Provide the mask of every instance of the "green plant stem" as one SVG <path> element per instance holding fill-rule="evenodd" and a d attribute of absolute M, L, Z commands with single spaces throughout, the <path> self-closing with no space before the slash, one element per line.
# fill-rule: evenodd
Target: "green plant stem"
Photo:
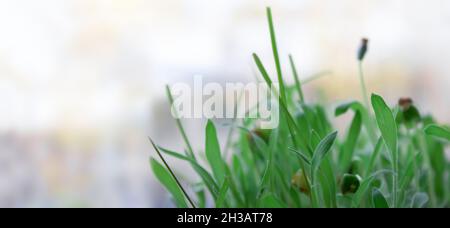
<path fill-rule="evenodd" d="M 431 207 L 436 207 L 437 203 L 437 200 L 435 194 L 434 185 L 432 179 L 432 168 L 430 155 L 426 148 L 426 143 L 425 134 L 424 136 L 423 134 L 419 136 L 420 141 L 419 142 L 423 152 L 425 154 L 424 158 L 425 160 L 425 164 L 429 166 L 427 178 L 427 185 L 430 199 Z"/>
<path fill-rule="evenodd" d="M 392 167 L 393 165 L 393 173 L 394 171 L 393 178 L 393 207 L 396 208 L 398 207 L 398 149 L 395 153 L 394 157 L 391 159 L 393 159 L 392 163 L 393 161 Z"/>
<path fill-rule="evenodd" d="M 311 173 L 311 184 L 310 196 L 313 209 L 314 208 L 318 208 L 319 206 L 318 200 L 318 196 L 319 194 L 317 193 L 315 177 L 316 174 L 315 173 Z"/>
<path fill-rule="evenodd" d="M 359 75 L 360 81 L 362 92 L 363 97 L 365 106 L 366 106 L 367 110 L 370 110 L 368 95 L 366 86 L 364 76 L 363 70 L 362 61 L 360 61 L 358 62 L 359 70 Z"/>
<path fill-rule="evenodd" d="M 234 118 L 233 118 L 231 126 L 228 132 L 225 146 L 224 150 L 224 154 L 223 156 L 225 160 L 226 160 L 228 156 L 228 152 L 231 146 L 232 142 L 232 135 L 236 126 L 237 122 L 237 117 L 238 109 L 241 103 L 244 92 L 244 90 L 242 90 L 239 94 L 237 103 L 235 104 L 233 108 L 234 108 L 233 112 Z"/>
<path fill-rule="evenodd" d="M 280 98 L 284 104 L 287 104 L 286 92 L 285 90 L 284 81 L 282 75 L 281 65 L 279 57 L 276 39 L 275 30 L 274 28 L 272 15 L 270 7 L 268 7 L 267 10 L 267 15 L 270 33 L 271 40 L 273 53 L 275 62 L 278 79 L 280 95 L 282 97 Z"/>
<path fill-rule="evenodd" d="M 176 113 L 176 118 L 175 117 L 177 127 L 182 136 L 183 140 L 185 143 L 189 154 L 194 160 L 196 159 L 195 156 L 194 152 L 186 133 L 182 124 L 180 118 L 178 118 L 178 113 Z M 166 85 L 166 90 L 167 96 L 169 100 L 171 108 L 172 109 L 172 104 L 173 106 L 174 100 L 172 94 L 168 85 Z M 172 110 L 174 111 L 176 112 L 176 110 Z"/>
<path fill-rule="evenodd" d="M 289 55 L 290 64 L 291 66 L 294 77 L 297 90 L 298 91 L 301 103 L 304 103 L 304 96 L 300 80 L 299 79 L 298 73 L 293 59 L 292 55 Z"/>
<path fill-rule="evenodd" d="M 167 163 L 165 159 L 164 158 L 156 145 L 153 140 L 149 137 L 148 139 L 149 139 L 153 147 L 164 164 L 176 182 L 178 186 L 182 191 L 185 196 L 189 202 L 191 204 L 192 208 L 196 208 L 195 204 L 193 202 L 181 184 L 170 167 Z"/>

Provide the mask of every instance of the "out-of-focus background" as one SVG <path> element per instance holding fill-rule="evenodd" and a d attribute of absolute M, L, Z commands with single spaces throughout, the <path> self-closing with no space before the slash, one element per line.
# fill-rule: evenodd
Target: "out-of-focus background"
<path fill-rule="evenodd" d="M 411 96 L 424 113 L 433 112 L 439 122 L 450 123 L 450 28 L 450 0 L 373 0 L 369 1 L 353 0 L 280 0 L 272 1 L 250 0 L 43 0 L 0 0 L 0 207 L 160 207 L 169 205 L 167 195 L 155 180 L 148 164 L 148 157 L 154 153 L 147 139 L 148 134 L 165 147 L 182 149 L 182 141 L 169 114 L 169 109 L 164 94 L 164 84 L 179 82 L 190 82 L 194 74 L 202 74 L 210 81 L 224 82 L 254 80 L 256 71 L 251 58 L 252 51 L 259 53 L 270 72 L 274 72 L 265 13 L 265 6 L 272 6 L 283 64 L 287 65 L 287 54 L 293 53 L 303 78 L 325 71 L 332 71 L 331 75 L 313 82 L 305 86 L 307 99 L 314 101 L 320 98 L 331 104 L 361 97 L 355 57 L 361 37 L 370 37 L 370 49 L 364 65 L 369 90 L 384 95 L 392 106 L 400 96 Z M 185 120 L 196 149 L 202 149 L 203 121 Z M 289 70 L 284 68 L 286 75 L 290 77 Z"/>

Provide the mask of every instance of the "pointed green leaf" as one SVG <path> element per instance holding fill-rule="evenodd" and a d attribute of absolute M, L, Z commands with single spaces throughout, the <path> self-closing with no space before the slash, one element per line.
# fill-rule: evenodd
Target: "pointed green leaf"
<path fill-rule="evenodd" d="M 170 192 L 174 199 L 177 206 L 177 207 L 186 208 L 188 207 L 186 203 L 184 195 L 182 191 L 178 185 L 175 180 L 167 170 L 158 162 L 154 159 L 152 158 L 150 161 L 151 169 L 152 167 L 153 172 L 161 184 Z"/>
<path fill-rule="evenodd" d="M 448 141 L 450 141 L 450 130 L 440 126 L 433 124 L 426 126 L 425 130 L 424 130 L 427 135 L 429 135 L 444 139 Z"/>
<path fill-rule="evenodd" d="M 367 191 L 371 185 L 371 184 L 375 179 L 377 176 L 383 174 L 388 173 L 392 173 L 392 171 L 388 170 L 379 170 L 371 175 L 371 176 L 365 178 L 361 183 L 357 191 L 354 195 L 352 201 L 352 207 L 357 207 L 360 205 L 362 198 L 366 195 Z"/>
<path fill-rule="evenodd" d="M 375 114 L 377 122 L 379 128 L 383 138 L 391 154 L 393 160 L 396 158 L 397 149 L 398 145 L 398 140 L 397 125 L 391 110 L 385 102 L 381 96 L 374 94 L 372 96 L 372 104 Z"/>
<path fill-rule="evenodd" d="M 223 183 L 219 192 L 219 195 L 216 201 L 216 208 L 223 208 L 225 204 L 226 195 L 228 191 L 229 187 L 229 182 L 228 178 L 225 178 L 225 181 Z"/>
<path fill-rule="evenodd" d="M 389 206 L 385 198 L 381 192 L 376 188 L 375 187 L 372 191 L 372 202 L 374 207 L 377 208 L 389 208 Z"/>
<path fill-rule="evenodd" d="M 325 137 L 319 144 L 316 148 L 311 162 L 311 169 L 312 173 L 316 172 L 318 169 L 322 161 L 326 155 L 330 150 L 337 136 L 337 132 L 333 132 Z"/>
<path fill-rule="evenodd" d="M 206 131 L 206 136 L 205 151 L 207 159 L 212 169 L 214 176 L 216 180 L 219 185 L 222 185 L 224 181 L 226 172 L 225 168 L 225 164 L 223 160 L 222 161 L 222 156 L 220 150 L 220 146 L 218 140 L 216 129 L 212 121 L 209 120 L 207 124 Z"/>
<path fill-rule="evenodd" d="M 187 161 L 191 164 L 192 167 L 197 173 L 199 175 L 206 186 L 211 193 L 214 199 L 218 198 L 218 194 L 219 190 L 217 185 L 212 177 L 209 172 L 202 167 L 194 158 L 188 157 L 179 153 L 160 147 L 158 147 L 163 153 L 167 154 L 176 158 Z"/>

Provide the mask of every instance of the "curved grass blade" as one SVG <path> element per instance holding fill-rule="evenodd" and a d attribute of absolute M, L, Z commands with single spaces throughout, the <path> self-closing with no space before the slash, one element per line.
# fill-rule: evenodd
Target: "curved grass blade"
<path fill-rule="evenodd" d="M 389 206 L 385 198 L 381 192 L 376 188 L 375 187 L 372 191 L 372 197 L 371 195 L 373 206 L 376 208 L 389 208 Z"/>
<path fill-rule="evenodd" d="M 352 201 L 352 207 L 355 208 L 359 206 L 363 197 L 367 192 L 367 191 L 374 180 L 376 176 L 387 173 L 392 173 L 392 171 L 390 170 L 380 170 L 370 175 L 372 176 L 367 177 L 361 182 L 360 186 L 357 191 L 354 195 Z"/>
<path fill-rule="evenodd" d="M 447 129 L 443 127 L 439 126 L 435 124 L 431 124 L 426 127 L 424 131 L 428 135 L 434 136 L 439 138 L 444 139 L 448 141 L 450 141 L 450 130 Z"/>
<path fill-rule="evenodd" d="M 300 159 L 306 163 L 306 164 L 311 165 L 311 163 L 308 157 L 299 151 L 296 150 L 292 148 L 290 148 L 288 149 L 300 158 Z"/>
<path fill-rule="evenodd" d="M 311 162 L 311 187 L 312 201 L 313 207 L 318 207 L 319 205 L 319 194 L 318 183 L 316 183 L 316 179 L 318 168 L 319 170 L 320 165 L 331 148 L 337 136 L 337 132 L 333 132 L 320 141 L 314 152 Z"/>
<path fill-rule="evenodd" d="M 161 184 L 170 192 L 173 197 L 177 207 L 183 208 L 187 208 L 188 207 L 185 200 L 183 193 L 175 180 L 167 170 L 158 162 L 155 159 L 151 158 L 150 163 L 153 172 Z"/>
<path fill-rule="evenodd" d="M 315 173 L 318 169 L 322 161 L 326 155 L 330 150 L 337 136 L 337 131 L 334 132 L 328 135 L 323 139 L 321 141 L 314 151 L 313 157 L 311 161 L 311 173 Z"/>
<path fill-rule="evenodd" d="M 215 200 L 218 196 L 219 190 L 217 185 L 212 177 L 209 172 L 202 167 L 197 161 L 192 158 L 186 156 L 176 152 L 160 147 L 158 147 L 162 152 L 169 155 L 182 160 L 187 161 L 191 164 L 192 167 L 197 173 L 205 184 L 208 189 L 211 193 Z"/>
<path fill-rule="evenodd" d="M 352 101 L 339 105 L 335 110 L 335 116 L 340 116 L 346 113 L 350 109 L 354 111 L 354 112 L 358 112 L 361 113 L 362 121 L 364 124 L 370 139 L 374 145 L 376 141 L 376 135 L 372 121 L 370 118 L 368 110 L 361 103 L 357 101 Z"/>
<path fill-rule="evenodd" d="M 390 152 L 393 160 L 397 158 L 398 138 L 397 125 L 391 110 L 385 102 L 381 96 L 373 94 L 372 97 L 372 104 L 375 114 L 378 126 L 380 130 L 382 136 Z"/>

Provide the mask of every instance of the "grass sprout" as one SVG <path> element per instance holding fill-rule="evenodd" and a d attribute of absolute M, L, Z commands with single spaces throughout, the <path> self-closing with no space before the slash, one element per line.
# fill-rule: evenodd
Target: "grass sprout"
<path fill-rule="evenodd" d="M 205 151 L 195 151 L 199 146 L 191 144 L 180 119 L 175 120 L 184 143 L 184 151 L 175 151 L 158 146 L 150 139 L 161 163 L 152 157 L 150 163 L 154 175 L 167 190 L 177 207 L 262 208 L 294 208 L 301 207 L 312 208 L 403 208 L 450 207 L 450 162 L 446 159 L 445 150 L 450 144 L 450 127 L 437 123 L 431 115 L 424 115 L 410 98 L 401 98 L 398 104 L 389 104 L 379 95 L 373 93 L 370 97 L 365 83 L 362 64 L 368 49 L 368 39 L 363 39 L 357 58 L 363 100 L 342 103 L 333 110 L 329 107 L 308 101 L 303 89 L 307 83 L 329 73 L 322 73 L 302 81 L 292 55 L 288 55 L 290 72 L 296 84 L 290 85 L 285 84 L 288 73 L 284 74 L 276 37 L 271 8 L 267 8 L 268 36 L 272 49 L 278 87 L 273 89 L 272 94 L 278 98 L 280 123 L 278 127 L 270 130 L 257 128 L 257 119 L 236 119 L 230 124 L 225 147 L 221 149 L 215 123 L 208 119 L 205 130 L 205 144 L 199 147 Z M 188 163 L 199 177 L 193 180 L 187 179 L 179 180 L 164 158 L 163 154 Z M 255 52 L 252 57 L 262 80 L 271 88 L 274 83 L 262 59 Z M 338 133 L 332 123 L 336 121 L 344 121 L 339 117 L 347 113 L 354 115 L 345 130 Z M 171 105 L 174 101 L 168 86 L 166 92 Z"/>

